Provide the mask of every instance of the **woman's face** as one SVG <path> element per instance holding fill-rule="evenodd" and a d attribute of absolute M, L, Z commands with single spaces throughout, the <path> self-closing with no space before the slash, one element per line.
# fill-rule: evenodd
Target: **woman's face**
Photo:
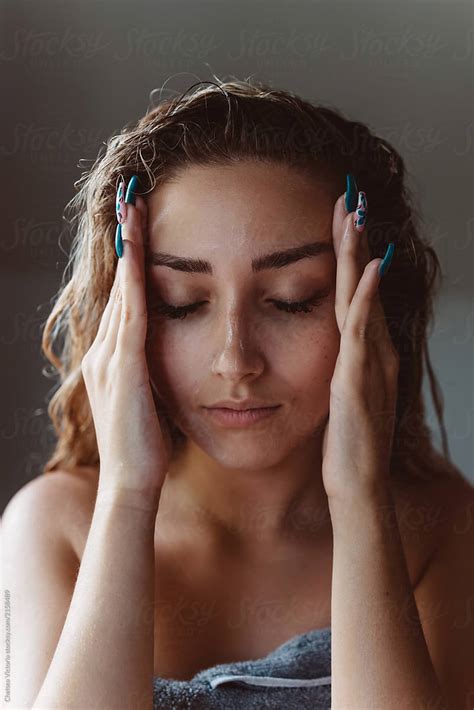
<path fill-rule="evenodd" d="M 242 469 L 271 466 L 282 460 L 296 447 L 310 440 L 317 442 L 316 429 L 325 422 L 329 408 L 329 387 L 339 349 L 340 338 L 334 311 L 336 263 L 332 239 L 333 207 L 338 196 L 322 182 L 308 178 L 285 166 L 244 161 L 232 166 L 190 167 L 177 180 L 158 187 L 147 197 L 149 250 L 208 263 L 204 273 L 193 273 L 151 263 L 146 256 L 148 317 L 147 354 L 150 375 L 174 421 L 186 435 L 210 457 L 225 466 Z M 269 405 L 280 404 L 279 410 L 257 424 L 241 428 L 226 428 L 215 423 L 205 408 L 221 399 L 258 398 Z M 322 242 L 321 253 L 278 268 L 252 269 L 252 262 L 267 254 L 316 242 Z M 278 309 L 272 301 L 304 302 L 321 291 L 320 302 L 308 313 L 289 313 Z M 168 317 L 157 310 L 164 302 L 176 307 L 203 302 L 183 319 Z"/>

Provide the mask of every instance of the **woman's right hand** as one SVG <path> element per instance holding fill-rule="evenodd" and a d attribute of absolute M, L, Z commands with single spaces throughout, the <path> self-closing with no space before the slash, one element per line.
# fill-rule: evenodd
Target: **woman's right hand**
<path fill-rule="evenodd" d="M 145 350 L 147 327 L 147 308 L 145 287 L 144 244 L 143 232 L 147 227 L 147 206 L 142 197 L 136 195 L 134 204 L 126 203 L 126 221 L 122 223 L 123 255 L 118 261 L 114 282 L 95 339 L 83 358 L 81 367 L 93 417 L 100 461 L 98 494 L 124 497 L 144 507 L 157 508 L 162 485 L 168 469 L 171 452 L 171 438 L 165 420 L 157 413 L 151 388 Z"/>

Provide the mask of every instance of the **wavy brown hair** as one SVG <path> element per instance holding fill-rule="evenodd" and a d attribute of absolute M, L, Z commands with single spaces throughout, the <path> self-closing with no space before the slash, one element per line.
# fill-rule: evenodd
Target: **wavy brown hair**
<path fill-rule="evenodd" d="M 71 225 L 73 239 L 68 263 L 54 305 L 43 330 L 42 349 L 59 381 L 57 389 L 48 404 L 48 413 L 57 437 L 54 449 L 43 468 L 44 473 L 60 469 L 69 470 L 82 466 L 98 466 L 99 458 L 94 426 L 81 369 L 81 361 L 94 339 L 113 283 L 117 260 L 114 243 L 116 190 L 120 180 L 136 175 L 139 181 L 138 194 L 146 195 L 156 186 L 174 178 L 189 165 L 220 165 L 248 159 L 288 165 L 306 174 L 322 176 L 338 188 L 336 196 L 343 192 L 346 174 L 351 172 L 371 201 L 365 230 L 372 258 L 383 255 L 390 240 L 396 244 L 392 265 L 380 283 L 380 295 L 392 340 L 400 356 L 397 403 L 390 471 L 394 475 L 428 480 L 440 476 L 463 476 L 450 460 L 443 414 L 442 394 L 428 355 L 427 337 L 433 314 L 433 302 L 442 274 L 437 254 L 421 234 L 421 221 L 405 182 L 405 167 L 401 156 L 387 141 L 375 135 L 365 124 L 350 120 L 334 107 L 315 105 L 291 93 L 254 82 L 236 80 L 197 83 L 179 97 L 163 100 L 136 122 L 110 138 L 89 170 L 75 184 L 77 193 L 65 208 L 66 221 Z M 443 455 L 435 450 L 425 418 L 422 383 L 425 364 L 442 436 Z M 185 435 L 166 416 L 166 409 L 155 399 L 156 406 L 169 422 L 173 444 L 178 445 Z"/>

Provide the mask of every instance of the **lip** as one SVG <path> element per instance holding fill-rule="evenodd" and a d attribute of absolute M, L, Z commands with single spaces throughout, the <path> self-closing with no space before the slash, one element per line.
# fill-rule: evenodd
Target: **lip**
<path fill-rule="evenodd" d="M 277 404 L 273 405 L 268 402 L 263 401 L 251 398 L 243 400 L 224 400 L 216 402 L 212 405 L 209 405 L 205 408 L 223 408 L 227 409 L 240 410 L 244 410 L 275 407 L 281 405 Z"/>
<path fill-rule="evenodd" d="M 262 420 L 267 418 L 273 414 L 279 409 L 281 405 L 267 407 L 254 407 L 247 410 L 218 407 L 204 408 L 215 422 L 223 426 L 231 428 L 240 428 L 253 425 Z"/>

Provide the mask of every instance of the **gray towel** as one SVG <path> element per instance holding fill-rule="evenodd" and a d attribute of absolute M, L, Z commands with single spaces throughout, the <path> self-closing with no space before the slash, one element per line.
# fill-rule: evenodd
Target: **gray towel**
<path fill-rule="evenodd" d="M 184 681 L 155 677 L 153 684 L 154 710 L 235 710 L 239 709 L 258 710 L 264 708 L 310 710 L 331 710 L 331 626 L 321 629 L 316 629 L 293 637 L 262 658 L 221 664 L 200 671 L 188 681 Z"/>

